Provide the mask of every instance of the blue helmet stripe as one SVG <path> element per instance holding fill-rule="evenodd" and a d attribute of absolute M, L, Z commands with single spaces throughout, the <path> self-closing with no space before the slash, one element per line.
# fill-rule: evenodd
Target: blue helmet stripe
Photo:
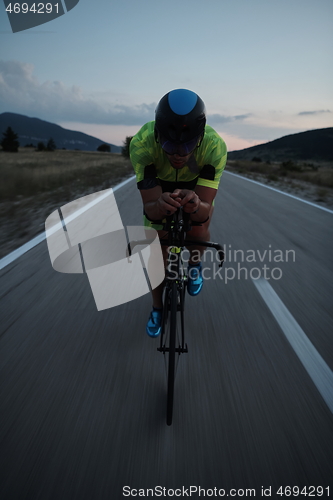
<path fill-rule="evenodd" d="M 170 92 L 169 91 L 168 100 L 171 110 L 175 113 L 179 115 L 185 115 L 191 112 L 195 106 L 198 98 L 197 94 L 191 91 L 184 89 L 178 89 Z"/>

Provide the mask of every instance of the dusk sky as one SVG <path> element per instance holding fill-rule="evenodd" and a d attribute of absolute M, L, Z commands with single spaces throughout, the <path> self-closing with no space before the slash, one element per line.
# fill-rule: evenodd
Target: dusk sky
<path fill-rule="evenodd" d="M 2 1 L 0 7 L 0 113 L 7 111 L 43 119 L 74 130 L 82 131 L 110 143 L 121 145 L 126 136 L 135 134 L 145 122 L 153 119 L 157 102 L 168 91 L 177 88 L 187 88 L 197 92 L 206 104 L 209 124 L 215 128 L 225 140 L 229 150 L 240 149 L 302 131 L 333 126 L 333 0 L 171 0 L 167 1 L 149 0 L 80 0 L 77 6 L 59 18 L 32 29 L 13 34 Z"/>

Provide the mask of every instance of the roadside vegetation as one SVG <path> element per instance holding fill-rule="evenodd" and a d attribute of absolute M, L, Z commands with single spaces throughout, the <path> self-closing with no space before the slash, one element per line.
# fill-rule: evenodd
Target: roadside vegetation
<path fill-rule="evenodd" d="M 18 153 L 0 151 L 0 225 L 2 234 L 0 252 L 0 258 L 7 254 L 44 230 L 45 220 L 49 214 L 63 204 L 85 195 L 115 186 L 122 180 L 135 174 L 129 159 L 119 154 L 104 152 L 95 152 L 64 150 L 36 150 L 36 148 L 19 148 Z"/>
<path fill-rule="evenodd" d="M 0 258 L 43 231 L 45 220 L 49 214 L 63 204 L 85 195 L 115 186 L 122 180 L 134 174 L 128 155 L 131 137 L 126 137 L 121 154 L 109 153 L 106 148 L 93 152 L 54 149 L 55 145 L 51 139 L 45 147 L 25 147 L 16 149 L 16 136 L 9 130 L 4 135 L 5 145 L 9 150 L 0 149 L 0 217 L 1 237 Z M 325 164 L 298 163 L 291 161 L 280 163 L 270 163 L 254 157 L 252 161 L 233 160 L 228 161 L 227 170 L 271 185 L 275 187 L 330 207 L 333 206 L 333 165 Z"/>
<path fill-rule="evenodd" d="M 308 182 L 321 186 L 333 188 L 333 166 L 320 166 L 317 164 L 288 161 L 277 163 L 267 163 L 255 158 L 251 161 L 239 160 L 229 160 L 228 163 L 230 170 L 234 170 L 241 174 L 251 175 L 254 177 L 259 174 L 266 176 L 268 180 L 276 181 L 281 180 L 296 180 Z"/>
<path fill-rule="evenodd" d="M 19 145 L 18 136 L 12 129 L 11 127 L 8 127 L 4 133 L 3 132 L 3 137 L 0 143 L 2 147 L 3 151 L 12 152 L 18 152 Z"/>
<path fill-rule="evenodd" d="M 52 151 L 40 151 L 30 148 L 20 148 L 19 153 L 14 155 L 3 151 L 0 152 L 0 171 L 2 181 L 0 185 L 0 201 L 13 200 L 19 197 L 28 197 L 37 195 L 41 193 L 59 191 L 59 198 L 63 198 L 62 192 L 67 196 L 76 193 L 80 193 L 91 188 L 95 191 L 108 188 L 115 184 L 120 179 L 134 173 L 130 162 L 120 155 L 113 153 L 60 150 Z"/>
<path fill-rule="evenodd" d="M 123 145 L 121 150 L 121 154 L 126 158 L 129 158 L 130 156 L 130 143 L 133 137 L 134 136 L 127 136 L 125 140 L 124 142 L 123 140 Z"/>
<path fill-rule="evenodd" d="M 267 183 L 282 190 L 291 191 L 300 191 L 299 196 L 303 192 L 313 193 L 314 201 L 321 202 L 333 203 L 333 164 L 325 163 L 298 162 L 289 160 L 282 162 L 265 162 L 260 159 L 254 157 L 252 161 L 244 160 L 229 160 L 227 168 L 229 171 L 240 174 L 257 181 Z"/>

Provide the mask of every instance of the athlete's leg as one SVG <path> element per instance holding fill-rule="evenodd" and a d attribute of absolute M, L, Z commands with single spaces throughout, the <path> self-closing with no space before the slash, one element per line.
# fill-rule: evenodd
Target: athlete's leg
<path fill-rule="evenodd" d="M 149 336 L 155 338 L 160 334 L 161 330 L 162 312 L 163 306 L 162 297 L 163 293 L 164 281 L 152 291 L 153 308 L 152 310 L 146 326 L 146 331 Z M 164 261 L 164 265 L 166 265 L 167 251 L 166 247 L 161 245 Z M 156 229 L 158 233 L 160 240 L 167 232 L 158 229 L 155 225 L 154 229 Z"/>
<path fill-rule="evenodd" d="M 210 239 L 210 234 L 209 227 L 212 217 L 214 210 L 214 206 L 212 206 L 209 215 L 209 219 L 204 223 L 200 226 L 195 226 L 188 232 L 186 236 L 188 240 L 209 241 Z M 190 257 L 189 264 L 198 264 L 201 260 L 201 258 L 205 250 L 205 247 L 199 246 L 190 246 L 188 249 L 190 253 Z M 163 306 L 162 298 L 164 283 L 162 283 L 152 291 L 153 307 L 158 308 L 162 308 Z M 161 245 L 165 268 L 167 261 L 167 246 Z M 166 238 L 167 232 L 162 230 L 157 230 L 160 239 Z"/>
<path fill-rule="evenodd" d="M 161 308 L 163 307 L 162 296 L 163 292 L 164 282 L 162 282 L 159 286 L 152 290 L 153 306 L 153 307 L 157 308 Z M 164 261 L 164 265 L 166 268 L 167 260 L 167 246 L 163 245 L 161 245 L 162 252 Z M 157 230 L 160 239 L 163 239 L 166 235 L 167 237 L 167 232 L 162 230 Z"/>

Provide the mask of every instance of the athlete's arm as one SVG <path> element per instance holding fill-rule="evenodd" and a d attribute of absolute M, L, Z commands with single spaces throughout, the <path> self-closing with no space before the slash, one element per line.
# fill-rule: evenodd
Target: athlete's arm
<path fill-rule="evenodd" d="M 180 205 L 181 200 L 177 194 L 173 193 L 166 192 L 162 193 L 162 189 L 161 186 L 156 186 L 152 188 L 140 190 L 145 212 L 150 220 L 159 220 L 164 219 L 166 215 L 170 215 L 174 213 Z"/>
<path fill-rule="evenodd" d="M 197 212 L 191 216 L 191 219 L 195 221 L 202 221 L 206 220 L 209 216 L 211 210 L 212 204 L 215 198 L 217 191 L 216 189 L 204 186 L 196 185 L 195 190 L 196 194 L 199 196 L 200 202 Z"/>
<path fill-rule="evenodd" d="M 209 215 L 211 209 L 212 203 L 216 195 L 217 190 L 212 188 L 197 185 L 194 191 L 183 189 L 176 189 L 173 194 L 178 197 L 175 199 L 181 198 L 181 204 L 185 212 L 192 214 L 191 219 L 195 221 L 203 221 L 207 219 Z"/>

